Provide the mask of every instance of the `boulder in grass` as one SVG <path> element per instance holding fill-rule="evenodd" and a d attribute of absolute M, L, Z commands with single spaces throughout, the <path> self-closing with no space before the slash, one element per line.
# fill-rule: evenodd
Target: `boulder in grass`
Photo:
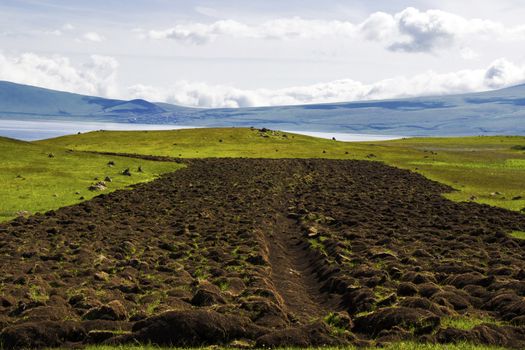
<path fill-rule="evenodd" d="M 106 183 L 104 181 L 100 181 L 96 183 L 89 186 L 88 189 L 91 191 L 103 191 L 107 189 Z"/>

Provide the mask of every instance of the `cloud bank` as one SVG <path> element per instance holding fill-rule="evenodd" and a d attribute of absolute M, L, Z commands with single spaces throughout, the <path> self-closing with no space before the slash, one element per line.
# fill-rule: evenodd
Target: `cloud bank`
<path fill-rule="evenodd" d="M 89 60 L 77 66 L 73 64 L 69 58 L 57 55 L 51 56 L 43 56 L 32 53 L 26 53 L 19 55 L 12 56 L 6 55 L 0 53 L 0 80 L 3 80 L 32 85 L 53 89 L 99 96 L 113 96 L 118 94 L 116 77 L 117 78 L 118 61 L 111 57 L 95 55 L 90 56 Z"/>
<path fill-rule="evenodd" d="M 233 108 L 263 106 L 290 105 L 352 101 L 432 95 L 441 95 L 480 91 L 496 89 L 525 82 L 525 65 L 518 65 L 503 59 L 498 59 L 484 69 L 465 70 L 444 74 L 439 74 L 431 71 L 411 77 L 397 77 L 383 80 L 370 84 L 348 79 L 310 85 L 293 87 L 282 89 L 240 89 L 229 86 L 183 81 L 178 82 L 167 88 L 156 88 L 151 86 L 139 85 L 131 86 L 128 90 L 128 95 L 137 98 L 143 98 L 153 101 L 163 101 L 175 104 L 198 107 L 229 107 Z"/>
<path fill-rule="evenodd" d="M 86 32 L 82 37 L 84 40 L 94 42 L 101 42 L 105 40 L 105 38 L 101 35 L 95 32 Z"/>
<path fill-rule="evenodd" d="M 83 94 L 125 99 L 141 98 L 156 102 L 166 102 L 180 105 L 198 107 L 249 107 L 339 102 L 433 95 L 442 95 L 496 89 L 525 82 L 525 64 L 517 64 L 502 58 L 495 61 L 483 69 L 469 69 L 443 74 L 436 73 L 432 71 L 410 77 L 400 76 L 382 80 L 369 84 L 350 79 L 344 79 L 328 82 L 278 89 L 240 89 L 232 86 L 208 84 L 204 82 L 179 81 L 168 87 L 159 87 L 144 85 L 134 85 L 121 90 L 117 88 L 118 61 L 111 57 L 92 55 L 87 61 L 77 65 L 73 64 L 69 58 L 62 56 L 41 56 L 30 52 L 17 56 L 10 56 L 0 53 L 0 80 L 4 80 Z"/>
<path fill-rule="evenodd" d="M 513 27 L 508 27 L 498 22 L 480 19 L 469 19 L 447 12 L 439 10 L 423 11 L 411 7 L 394 14 L 379 12 L 374 13 L 360 23 L 355 24 L 348 21 L 303 19 L 299 17 L 276 19 L 257 24 L 249 24 L 231 20 L 221 20 L 211 23 L 190 23 L 178 24 L 168 29 L 147 31 L 140 34 L 141 38 L 162 39 L 171 39 L 188 44 L 203 45 L 215 40 L 220 37 L 287 40 L 300 38 L 301 39 L 340 38 L 360 39 L 380 42 L 389 50 L 393 51 L 414 52 L 431 52 L 454 44 L 458 41 L 474 36 L 487 39 L 525 40 L 525 25 Z"/>

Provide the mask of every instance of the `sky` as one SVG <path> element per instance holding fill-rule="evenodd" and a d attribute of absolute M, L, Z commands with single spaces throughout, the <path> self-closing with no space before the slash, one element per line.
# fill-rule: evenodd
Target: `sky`
<path fill-rule="evenodd" d="M 476 1 L 440 0 L 359 0 L 300 0 L 223 0 L 120 0 L 0 0 L 0 79 L 20 83 L 85 94 L 124 99 L 141 98 L 152 101 L 199 107 L 241 107 L 319 103 L 449 94 L 497 89 L 525 82 L 525 3 L 521 0 Z"/>

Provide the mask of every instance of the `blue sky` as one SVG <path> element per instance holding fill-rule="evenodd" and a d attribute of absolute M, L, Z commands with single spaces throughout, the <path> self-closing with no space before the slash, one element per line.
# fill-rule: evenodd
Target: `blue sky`
<path fill-rule="evenodd" d="M 525 7 L 521 0 L 479 1 L 473 7 L 471 1 L 433 0 L 409 1 L 310 1 L 258 1 L 98 0 L 90 1 L 40 0 L 3 0 L 0 4 L 0 79 L 82 93 L 122 98 L 141 98 L 202 107 L 231 107 L 359 100 L 488 90 L 525 82 L 525 50 L 518 49 L 525 45 Z"/>

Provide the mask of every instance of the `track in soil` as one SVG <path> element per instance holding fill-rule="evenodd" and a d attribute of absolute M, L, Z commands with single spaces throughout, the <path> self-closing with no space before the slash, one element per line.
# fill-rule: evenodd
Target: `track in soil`
<path fill-rule="evenodd" d="M 206 159 L 188 161 L 188 167 L 147 184 L 101 196 L 80 204 L 0 225 L 0 341 L 7 347 L 69 346 L 73 344 L 142 342 L 163 345 L 196 346 L 204 344 L 228 344 L 241 338 L 256 346 L 345 344 L 372 345 L 402 339 L 418 339 L 428 342 L 469 341 L 521 348 L 525 347 L 525 242 L 509 237 L 508 232 L 525 229 L 525 215 L 474 203 L 454 203 L 443 198 L 441 194 L 452 189 L 413 173 L 374 162 L 326 160 Z M 473 318 L 493 321 L 470 330 L 452 329 L 441 324 L 447 318 Z"/>
<path fill-rule="evenodd" d="M 278 232 L 267 238 L 270 251 L 270 264 L 272 272 L 271 276 L 277 291 L 282 298 L 288 311 L 303 323 L 325 317 L 331 312 L 340 309 L 340 297 L 321 291 L 323 285 L 318 279 L 314 269 L 313 264 L 309 257 L 303 240 L 304 234 L 300 229 L 295 221 L 279 216 L 277 228 Z"/>

